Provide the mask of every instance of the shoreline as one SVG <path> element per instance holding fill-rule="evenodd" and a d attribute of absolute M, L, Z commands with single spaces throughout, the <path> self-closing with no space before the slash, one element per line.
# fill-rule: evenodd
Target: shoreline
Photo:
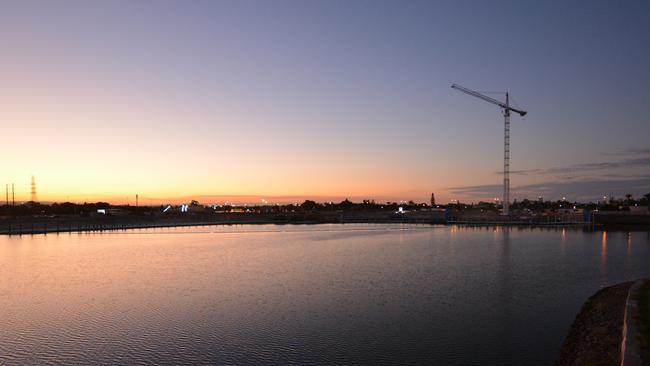
<path fill-rule="evenodd" d="M 587 299 L 576 316 L 568 331 L 555 364 L 557 366 L 599 365 L 624 366 L 639 366 L 644 364 L 641 355 L 642 347 L 639 341 L 639 322 L 638 305 L 640 289 L 650 280 L 646 277 L 635 280 L 629 281 L 606 287 L 601 289 Z"/>
<path fill-rule="evenodd" d="M 629 281 L 600 289 L 587 299 L 568 330 L 567 335 L 562 345 L 555 366 L 584 365 L 621 365 L 621 348 L 624 343 L 626 306 L 629 290 L 635 281 Z"/>
<path fill-rule="evenodd" d="M 610 227 L 594 226 L 588 223 L 578 222 L 534 222 L 512 221 L 467 221 L 445 220 L 440 218 L 423 215 L 348 215 L 341 214 L 331 215 L 305 215 L 295 216 L 273 215 L 262 215 L 256 216 L 232 214 L 217 218 L 211 217 L 136 217 L 132 216 L 120 217 L 73 217 L 8 219 L 0 220 L 0 235 L 28 235 L 58 233 L 91 232 L 116 231 L 137 229 L 227 225 L 306 225 L 329 224 L 409 224 L 442 225 L 473 227 L 488 227 L 503 226 L 523 228 L 583 228 L 589 230 L 649 230 L 644 226 L 634 225 Z"/>

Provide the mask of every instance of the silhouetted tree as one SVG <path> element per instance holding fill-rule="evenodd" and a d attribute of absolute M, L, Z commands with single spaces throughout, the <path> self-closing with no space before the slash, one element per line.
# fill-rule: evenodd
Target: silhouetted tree
<path fill-rule="evenodd" d="M 629 193 L 625 194 L 626 200 L 626 201 L 628 205 L 632 203 L 632 194 Z"/>
<path fill-rule="evenodd" d="M 354 207 L 354 203 L 349 200 L 347 198 L 339 204 L 339 207 L 344 210 L 348 210 Z"/>
<path fill-rule="evenodd" d="M 310 211 L 315 211 L 319 206 L 319 204 L 312 200 L 305 200 L 300 206 L 303 210 Z"/>

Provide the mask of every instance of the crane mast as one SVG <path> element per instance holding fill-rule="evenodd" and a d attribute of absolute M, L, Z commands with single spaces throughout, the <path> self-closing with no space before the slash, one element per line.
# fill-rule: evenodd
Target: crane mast
<path fill-rule="evenodd" d="M 510 170 L 510 112 L 513 111 L 523 117 L 528 113 L 522 110 L 517 109 L 510 106 L 509 97 L 509 93 L 505 92 L 505 102 L 500 101 L 475 91 L 456 84 L 452 84 L 451 87 L 462 92 L 475 97 L 496 105 L 502 109 L 504 117 L 504 158 L 503 181 L 503 210 L 502 214 L 509 217 L 510 213 L 509 207 L 510 201 L 510 180 L 509 176 Z"/>
<path fill-rule="evenodd" d="M 509 95 L 506 91 L 506 106 L 503 110 L 504 118 L 504 157 L 503 180 L 503 216 L 509 216 L 510 192 L 510 180 L 509 176 L 510 168 L 510 118 L 509 99 Z"/>

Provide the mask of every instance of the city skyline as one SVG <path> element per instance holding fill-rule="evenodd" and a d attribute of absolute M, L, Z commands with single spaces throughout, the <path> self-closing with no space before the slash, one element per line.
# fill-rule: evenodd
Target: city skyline
<path fill-rule="evenodd" d="M 0 98 L 3 131 L 1 184 L 16 183 L 16 201 L 29 200 L 31 175 L 36 176 L 40 201 L 105 201 L 124 204 L 140 193 L 141 201 L 221 197 L 290 202 L 312 199 L 332 200 L 427 201 L 432 191 L 441 203 L 454 199 L 470 202 L 501 197 L 503 120 L 497 107 L 461 96 L 448 87 L 455 82 L 480 91 L 509 91 L 517 104 L 531 113 L 512 120 L 511 197 L 594 201 L 604 195 L 642 195 L 650 191 L 650 149 L 648 145 L 650 105 L 650 4 L 636 0 L 623 7 L 604 1 L 572 3 L 500 2 L 500 6 L 478 2 L 327 2 L 312 3 L 296 2 L 126 2 L 94 3 L 67 1 L 54 3 L 25 2 L 6 4 L 0 14 L 0 71 L 3 81 Z"/>

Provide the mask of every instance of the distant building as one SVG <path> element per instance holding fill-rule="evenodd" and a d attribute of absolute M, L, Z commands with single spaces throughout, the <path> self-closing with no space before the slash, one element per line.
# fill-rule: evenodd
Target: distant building
<path fill-rule="evenodd" d="M 629 212 L 632 214 L 643 214 L 647 213 L 650 207 L 642 206 L 630 206 L 629 208 Z"/>
<path fill-rule="evenodd" d="M 100 208 L 102 209 L 97 209 L 95 215 L 118 216 L 128 216 L 129 212 L 121 208 Z"/>
<path fill-rule="evenodd" d="M 574 215 L 581 216 L 585 213 L 583 208 L 576 208 L 574 205 L 573 208 L 558 208 L 557 210 L 557 214 L 562 215 Z"/>

